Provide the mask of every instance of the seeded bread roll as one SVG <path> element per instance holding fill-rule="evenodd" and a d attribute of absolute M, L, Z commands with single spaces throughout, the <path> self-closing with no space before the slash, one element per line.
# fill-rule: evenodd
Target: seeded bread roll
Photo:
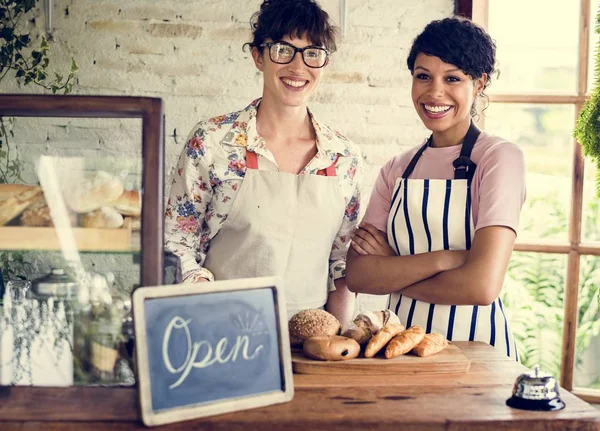
<path fill-rule="evenodd" d="M 332 361 L 337 361 L 353 359 L 358 357 L 361 348 L 359 344 L 353 339 L 336 335 L 331 335 L 327 336 L 322 336 L 312 337 L 306 340 L 303 345 L 303 353 L 310 358 L 319 360 Z"/>
<path fill-rule="evenodd" d="M 289 320 L 289 329 L 290 343 L 293 345 L 302 345 L 306 339 L 317 336 L 337 335 L 340 329 L 340 324 L 336 317 L 326 311 L 318 309 L 308 309 L 297 313 Z"/>

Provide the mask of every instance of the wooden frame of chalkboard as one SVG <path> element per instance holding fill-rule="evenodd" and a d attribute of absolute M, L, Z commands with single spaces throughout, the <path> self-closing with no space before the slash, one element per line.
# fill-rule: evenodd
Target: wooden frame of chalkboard
<path fill-rule="evenodd" d="M 154 426 L 286 402 L 292 400 L 294 392 L 287 318 L 281 279 L 274 277 L 262 277 L 202 283 L 137 288 L 133 294 L 133 307 L 135 330 L 139 401 L 142 420 L 146 426 Z"/>

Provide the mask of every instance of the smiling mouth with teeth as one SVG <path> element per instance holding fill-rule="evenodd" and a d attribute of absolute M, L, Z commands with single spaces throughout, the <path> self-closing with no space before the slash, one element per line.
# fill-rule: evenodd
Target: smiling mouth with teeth
<path fill-rule="evenodd" d="M 287 85 L 288 85 L 292 87 L 298 88 L 302 87 L 306 85 L 308 81 L 302 81 L 294 80 L 282 79 L 282 83 L 283 82 Z"/>
<path fill-rule="evenodd" d="M 444 106 L 439 106 L 427 105 L 423 104 L 425 110 L 431 113 L 437 114 L 445 112 L 451 109 L 453 107 L 448 105 Z"/>

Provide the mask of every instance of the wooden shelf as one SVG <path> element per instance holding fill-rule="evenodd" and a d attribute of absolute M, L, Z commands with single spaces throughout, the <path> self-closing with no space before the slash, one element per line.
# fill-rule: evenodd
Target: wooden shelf
<path fill-rule="evenodd" d="M 125 222 L 122 228 L 116 229 L 84 228 L 80 227 L 68 228 L 73 234 L 77 251 L 118 252 L 136 252 L 140 250 L 139 236 L 132 234 L 130 218 L 125 218 Z M 2 241 L 1 250 L 62 250 L 57 228 L 51 227 L 4 226 L 2 226 L 0 230 L 0 237 Z M 139 239 L 132 242 L 132 237 Z"/>

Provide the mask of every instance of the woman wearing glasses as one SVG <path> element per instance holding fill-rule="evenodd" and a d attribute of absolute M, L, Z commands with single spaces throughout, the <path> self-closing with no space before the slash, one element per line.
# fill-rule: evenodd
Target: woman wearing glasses
<path fill-rule="evenodd" d="M 357 232 L 348 255 L 347 280 L 352 291 L 376 294 L 389 294 L 389 307 L 395 311 L 406 326 L 419 324 L 429 332 L 439 332 L 451 340 L 485 341 L 510 357 L 518 357 L 513 337 L 499 296 L 516 236 L 520 213 L 525 197 L 525 176 L 523 155 L 518 146 L 504 139 L 478 130 L 472 122 L 472 116 L 476 115 L 475 101 L 489 85 L 495 62 L 495 44 L 484 30 L 465 19 L 448 18 L 430 23 L 414 41 L 407 62 L 412 78 L 412 97 L 414 106 L 422 122 L 433 133 L 425 142 L 392 159 L 381 169 L 361 227 Z"/>
<path fill-rule="evenodd" d="M 335 51 L 335 30 L 327 14 L 312 0 L 265 0 L 251 21 L 253 40 L 248 43 L 255 65 L 263 74 L 264 82 L 262 96 L 240 111 L 209 119 L 196 125 L 189 137 L 176 167 L 166 212 L 166 249 L 180 258 L 182 281 L 194 283 L 214 280 L 277 275 L 284 278 L 288 317 L 303 309 L 324 307 L 343 322 L 351 320 L 355 295 L 347 290 L 344 277 L 345 259 L 350 237 L 358 222 L 361 160 L 357 147 L 342 135 L 316 119 L 306 105 L 321 79 L 331 53 Z"/>

